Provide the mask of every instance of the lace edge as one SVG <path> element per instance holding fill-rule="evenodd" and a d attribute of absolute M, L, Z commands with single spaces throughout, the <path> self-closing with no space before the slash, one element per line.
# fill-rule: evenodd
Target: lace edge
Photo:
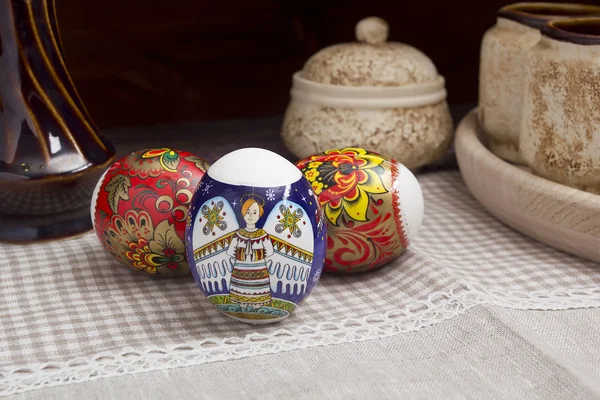
<path fill-rule="evenodd" d="M 502 291 L 489 289 L 481 285 L 471 283 L 467 286 L 474 292 L 479 293 L 479 299 L 481 304 L 494 305 L 506 308 L 525 310 L 553 310 L 558 311 L 563 310 L 600 307 L 600 287 L 580 288 L 565 290 L 539 291 L 528 292 L 514 291 Z"/>
<path fill-rule="evenodd" d="M 562 310 L 580 308 L 600 307 L 600 287 L 575 289 L 566 291 L 535 292 L 527 293 L 515 291 L 505 291 L 491 290 L 479 285 L 459 283 L 451 287 L 446 291 L 433 293 L 425 300 L 413 302 L 402 309 L 392 310 L 380 315 L 372 315 L 360 318 L 350 318 L 337 322 L 325 322 L 313 327 L 303 326 L 292 329 L 282 329 L 266 334 L 252 333 L 243 338 L 235 337 L 224 339 L 206 339 L 198 342 L 164 347 L 155 347 L 142 350 L 130 348 L 117 353 L 109 352 L 100 353 L 88 358 L 76 358 L 68 361 L 40 363 L 17 367 L 0 369 L 0 397 L 39 389 L 97 380 L 111 377 L 206 364 L 213 362 L 239 359 L 294 350 L 346 343 L 366 341 L 418 330 L 456 317 L 477 305 L 493 305 L 508 308 L 527 310 Z"/>
<path fill-rule="evenodd" d="M 414 302 L 402 309 L 389 311 L 381 315 L 372 315 L 360 318 L 349 318 L 339 322 L 325 322 L 313 327 L 303 326 L 292 329 L 282 329 L 266 334 L 252 333 L 243 338 L 236 337 L 225 339 L 206 339 L 196 343 L 172 346 L 162 348 L 156 347 L 144 350 L 126 349 L 118 353 L 110 352 L 100 353 L 88 358 L 78 358 L 63 362 L 46 362 L 11 368 L 0 369 L 0 397 L 39 389 L 97 380 L 104 378 L 198 365 L 219 361 L 233 360 L 294 350 L 346 343 L 366 341 L 418 330 L 458 316 L 473 307 L 481 304 L 479 295 L 470 290 L 463 284 L 457 284 L 447 291 L 433 293 L 426 300 Z"/>

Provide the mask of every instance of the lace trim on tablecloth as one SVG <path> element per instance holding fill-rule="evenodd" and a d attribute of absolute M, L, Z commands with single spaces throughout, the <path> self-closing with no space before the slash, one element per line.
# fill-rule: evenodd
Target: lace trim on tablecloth
<path fill-rule="evenodd" d="M 479 297 L 482 304 L 493 305 L 508 308 L 524 310 L 561 310 L 600 307 L 600 287 L 565 290 L 539 291 L 527 292 L 491 290 L 476 284 L 470 284 L 471 289 L 481 294 Z"/>
<path fill-rule="evenodd" d="M 433 293 L 427 300 L 414 302 L 402 309 L 360 318 L 351 318 L 338 322 L 326 322 L 313 326 L 301 326 L 294 329 L 281 329 L 268 334 L 252 333 L 242 338 L 208 339 L 193 343 L 162 348 L 151 348 L 143 350 L 127 349 L 118 353 L 110 352 L 99 353 L 90 358 L 78 358 L 65 362 L 40 363 L 4 371 L 0 370 L 0 396 L 25 392 L 37 389 L 95 380 L 110 377 L 205 364 L 218 361 L 232 360 L 293 350 L 377 339 L 418 330 L 458 316 L 474 306 L 486 304 L 518 309 L 559 310 L 578 308 L 600 307 L 600 288 L 528 293 L 510 291 L 504 292 L 488 290 L 481 286 L 456 284 L 447 291 Z"/>
<path fill-rule="evenodd" d="M 402 309 L 389 311 L 385 313 L 358 318 L 351 318 L 336 322 L 326 322 L 313 326 L 302 326 L 291 329 L 281 329 L 268 334 L 253 333 L 241 338 L 236 337 L 224 339 L 211 338 L 187 345 L 178 345 L 167 348 L 150 348 L 142 351 L 134 349 L 123 350 L 118 353 L 100 353 L 90 358 L 80 358 L 65 362 L 41 363 L 7 371 L 0 370 L 0 395 L 5 395 L 24 392 L 45 387 L 57 386 L 109 377 L 204 364 L 212 362 L 230 360 L 307 348 L 376 339 L 417 330 L 457 316 L 479 303 L 478 295 L 461 284 L 457 284 L 445 292 L 438 292 L 429 296 L 427 300 L 413 302 Z"/>

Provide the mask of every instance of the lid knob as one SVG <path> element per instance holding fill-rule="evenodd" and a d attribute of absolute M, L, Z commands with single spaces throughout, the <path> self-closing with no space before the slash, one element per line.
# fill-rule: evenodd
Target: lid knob
<path fill-rule="evenodd" d="M 389 30 L 389 26 L 387 22 L 381 18 L 377 17 L 370 17 L 363 19 L 357 23 L 355 31 L 357 40 L 361 42 L 365 42 L 372 45 L 376 45 L 384 43 L 387 41 Z"/>

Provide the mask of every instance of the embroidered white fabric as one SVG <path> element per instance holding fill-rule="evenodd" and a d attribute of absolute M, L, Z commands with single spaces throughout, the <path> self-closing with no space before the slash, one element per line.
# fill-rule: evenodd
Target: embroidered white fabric
<path fill-rule="evenodd" d="M 521 309 L 558 310 L 600 306 L 600 270 L 596 264 L 559 252 L 516 233 L 487 214 L 466 191 L 458 172 L 440 172 L 418 176 L 423 189 L 426 211 L 422 229 L 408 252 L 393 263 L 375 272 L 354 276 L 323 276 L 311 296 L 288 320 L 275 325 L 256 327 L 230 320 L 212 308 L 192 281 L 148 279 L 118 266 L 104 251 L 93 234 L 74 239 L 45 244 L 0 246 L 0 297 L 4 300 L 0 307 L 0 395 L 115 376 L 236 359 L 311 347 L 378 339 L 421 329 L 457 316 L 478 305 L 488 304 Z"/>

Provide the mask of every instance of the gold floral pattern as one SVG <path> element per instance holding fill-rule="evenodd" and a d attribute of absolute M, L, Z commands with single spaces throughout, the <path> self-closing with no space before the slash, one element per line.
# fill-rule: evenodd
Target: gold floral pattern
<path fill-rule="evenodd" d="M 181 268 L 187 273 L 188 268 L 184 253 L 185 253 L 184 242 L 177 236 L 174 226 L 168 220 L 164 220 L 156 226 L 153 239 L 147 242 L 143 239 L 136 243 L 130 243 L 131 250 L 126 253 L 127 258 L 132 261 L 135 267 L 150 273 L 168 274 L 173 270 Z"/>
<path fill-rule="evenodd" d="M 185 233 L 189 205 L 208 164 L 205 160 L 188 152 L 175 150 L 166 148 L 146 149 L 131 153 L 115 162 L 109 169 L 97 193 L 95 204 L 94 220 L 96 233 L 102 244 L 120 263 L 153 276 L 170 277 L 189 276 L 189 266 L 184 248 Z"/>
<path fill-rule="evenodd" d="M 372 195 L 388 193 L 381 178 L 385 171 L 381 164 L 386 160 L 378 154 L 368 152 L 361 148 L 345 148 L 326 151 L 322 154 L 313 156 L 300 162 L 298 166 L 302 171 L 307 180 L 311 183 L 313 189 L 325 211 L 326 216 L 330 223 L 338 226 L 338 221 L 343 212 L 352 220 L 359 221 L 367 221 L 367 213 Z"/>
<path fill-rule="evenodd" d="M 128 172 L 131 177 L 137 176 L 141 179 L 145 179 L 149 177 L 159 177 L 163 172 L 163 168 L 158 158 L 153 158 L 143 157 L 145 153 L 144 151 L 139 151 L 130 154 L 122 161 L 122 169 Z"/>
<path fill-rule="evenodd" d="M 118 212 L 118 204 L 121 199 L 125 200 L 129 200 L 129 196 L 128 191 L 131 186 L 131 182 L 129 178 L 125 175 L 115 174 L 111 179 L 104 189 L 108 194 L 107 200 L 112 211 L 116 213 Z"/>
<path fill-rule="evenodd" d="M 180 155 L 175 151 L 171 149 L 167 148 L 161 148 L 163 149 L 158 149 L 146 151 L 141 157 L 145 159 L 150 159 L 158 157 L 159 162 L 162 167 L 166 170 L 170 172 L 177 172 L 177 168 L 179 164 L 180 160 Z"/>
<path fill-rule="evenodd" d="M 132 265 L 136 268 L 151 274 L 166 275 L 188 275 L 189 267 L 185 257 L 185 251 L 184 244 L 177 234 L 174 225 L 165 219 L 154 228 L 150 215 L 145 211 L 128 210 L 124 216 L 114 215 L 107 227 L 104 244 L 106 249 L 121 262 L 126 265 Z"/>
<path fill-rule="evenodd" d="M 178 152 L 168 148 L 162 148 L 160 149 L 144 150 L 135 152 L 128 155 L 124 160 L 122 166 L 123 170 L 128 171 L 130 176 L 139 176 L 142 180 L 151 177 L 159 177 L 164 171 L 173 172 L 177 172 L 181 157 Z"/>
<path fill-rule="evenodd" d="M 199 169 L 204 172 L 208 172 L 207 171 L 210 166 L 210 164 L 204 159 L 200 157 L 196 156 L 189 156 L 184 158 L 187 161 L 194 163 L 195 167 Z"/>

